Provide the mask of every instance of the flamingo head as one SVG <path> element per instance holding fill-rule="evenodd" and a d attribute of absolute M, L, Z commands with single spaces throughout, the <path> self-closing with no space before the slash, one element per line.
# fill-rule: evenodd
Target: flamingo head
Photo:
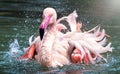
<path fill-rule="evenodd" d="M 45 8 L 43 12 L 43 16 L 42 17 L 43 19 L 41 23 L 39 28 L 40 30 L 39 29 L 41 38 L 42 39 L 44 32 L 44 30 L 49 26 L 47 25 L 51 25 L 55 23 L 57 18 L 57 14 L 55 10 L 55 9 L 48 7 L 49 8 Z"/>
<path fill-rule="evenodd" d="M 55 10 L 55 9 L 48 7 L 49 8 L 45 8 L 43 12 L 43 17 L 42 15 L 43 19 L 41 25 L 40 23 L 40 28 L 45 29 L 46 29 L 48 25 L 55 23 L 57 18 L 57 14 Z"/>

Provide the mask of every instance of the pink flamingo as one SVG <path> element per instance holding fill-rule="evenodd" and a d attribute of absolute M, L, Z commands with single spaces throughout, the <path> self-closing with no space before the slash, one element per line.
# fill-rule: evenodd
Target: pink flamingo
<path fill-rule="evenodd" d="M 91 30 L 85 32 L 81 32 L 80 30 L 81 24 L 77 23 L 76 24 L 76 19 L 74 19 L 78 16 L 75 16 L 76 12 L 74 12 L 71 14 L 67 16 L 62 18 L 57 21 L 57 16 L 56 11 L 52 8 L 46 8 L 43 12 L 43 20 L 40 26 L 40 30 L 45 30 L 45 32 L 42 41 L 41 41 L 40 37 L 35 38 L 35 39 L 31 44 L 30 50 L 31 49 L 34 53 L 35 49 L 37 52 L 37 56 L 35 56 L 35 59 L 42 65 L 49 67 L 55 67 L 59 66 L 68 65 L 72 63 L 72 62 L 77 63 L 90 63 L 95 64 L 95 61 L 97 57 L 102 58 L 106 61 L 107 60 L 103 57 L 102 57 L 101 53 L 105 53 L 109 51 L 112 51 L 111 43 L 110 43 L 106 46 L 105 47 L 106 41 L 105 32 L 104 28 L 100 33 L 100 27 L 96 27 Z M 65 19 L 69 24 L 71 28 L 71 32 L 67 32 L 66 34 L 61 33 L 60 30 L 64 28 L 65 29 L 66 27 L 61 24 L 59 24 L 59 21 Z M 33 53 L 32 56 L 28 57 L 28 55 L 27 54 L 27 58 L 30 58 L 33 57 Z M 21 57 L 24 58 L 24 57 L 25 56 Z M 77 51 L 78 53 L 75 52 Z M 28 53 L 30 53 L 29 51 Z M 74 21 L 71 21 L 72 20 Z"/>

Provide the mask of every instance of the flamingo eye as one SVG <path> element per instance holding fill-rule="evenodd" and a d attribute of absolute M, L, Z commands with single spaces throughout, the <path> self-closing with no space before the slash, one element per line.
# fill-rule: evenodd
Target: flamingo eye
<path fill-rule="evenodd" d="M 53 14 L 50 14 L 49 17 L 53 16 Z"/>

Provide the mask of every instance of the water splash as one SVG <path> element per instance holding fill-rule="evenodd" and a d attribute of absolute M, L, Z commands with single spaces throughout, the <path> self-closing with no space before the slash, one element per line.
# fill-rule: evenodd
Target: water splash
<path fill-rule="evenodd" d="M 0 70 L 0 74 L 2 71 L 2 74 L 30 74 L 31 72 L 34 73 L 38 71 L 39 67 L 39 66 L 36 62 L 32 60 L 26 61 L 20 61 L 16 58 L 19 57 L 22 53 L 23 55 L 23 51 L 21 49 L 20 51 L 20 46 L 17 39 L 13 39 L 15 40 L 11 43 L 10 42 L 9 49 L 8 51 L 1 51 L 0 54 L 0 59 L 1 57 L 0 61 L 0 65 L 1 69 Z"/>
<path fill-rule="evenodd" d="M 9 45 L 9 49 L 10 47 L 8 54 L 10 54 L 8 55 L 12 57 L 16 57 L 23 51 L 19 50 L 20 48 L 19 44 L 17 39 L 13 39 L 15 40 Z"/>
<path fill-rule="evenodd" d="M 0 65 L 4 65 L 15 64 L 12 62 L 15 62 L 17 57 L 21 55 L 20 54 L 24 53 L 20 50 L 20 47 L 17 39 L 13 39 L 15 40 L 11 43 L 10 42 L 9 49 L 8 51 L 4 51 L 4 53 L 2 50 L 1 54 L 0 54 L 2 59 L 1 60 Z"/>

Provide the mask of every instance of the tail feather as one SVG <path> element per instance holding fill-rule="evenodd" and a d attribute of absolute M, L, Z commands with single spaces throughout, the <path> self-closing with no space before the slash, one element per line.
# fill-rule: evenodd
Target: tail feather
<path fill-rule="evenodd" d="M 100 35 L 101 36 L 95 37 L 97 38 L 96 41 L 101 41 L 105 36 L 105 30 L 103 29 Z"/>
<path fill-rule="evenodd" d="M 100 27 L 98 24 L 97 26 L 86 32 L 88 32 L 89 33 L 94 31 Z"/>
<path fill-rule="evenodd" d="M 107 41 L 106 36 L 102 41 L 98 42 L 100 45 L 104 46 L 105 45 Z"/>
<path fill-rule="evenodd" d="M 73 11 L 72 13 L 68 15 L 66 21 L 68 22 L 71 29 L 71 31 L 76 31 L 76 26 L 77 24 L 76 19 L 78 16 L 76 12 L 77 11 Z"/>
<path fill-rule="evenodd" d="M 113 47 L 111 47 L 111 42 L 104 48 L 106 49 L 111 52 L 112 52 Z"/>
<path fill-rule="evenodd" d="M 95 64 L 95 62 L 92 57 L 89 50 L 88 49 L 84 47 L 85 51 L 88 55 L 88 56 L 90 63 Z"/>
<path fill-rule="evenodd" d="M 94 36 L 97 36 L 99 34 L 100 30 L 100 26 L 97 27 L 99 28 L 95 31 L 94 29 Z"/>

